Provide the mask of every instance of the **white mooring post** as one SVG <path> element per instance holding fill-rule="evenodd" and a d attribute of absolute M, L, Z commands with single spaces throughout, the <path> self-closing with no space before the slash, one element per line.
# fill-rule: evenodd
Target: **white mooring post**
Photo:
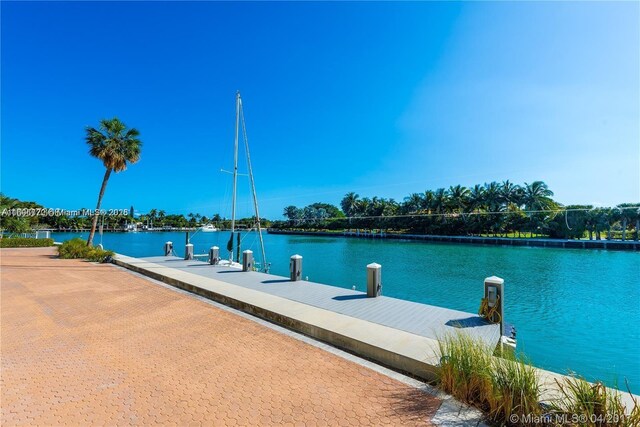
<path fill-rule="evenodd" d="M 501 336 L 505 336 L 504 307 L 504 279 L 494 276 L 484 279 L 484 296 L 487 300 L 489 308 L 492 309 L 497 305 L 496 313 L 489 320 L 493 322 L 500 323 Z"/>
<path fill-rule="evenodd" d="M 164 244 L 164 255 L 167 256 L 171 256 L 173 248 L 173 245 L 171 241 L 169 241 Z"/>
<path fill-rule="evenodd" d="M 381 277 L 381 265 L 376 263 L 372 263 L 367 266 L 367 297 L 377 297 L 381 295 L 382 288 Z"/>
<path fill-rule="evenodd" d="M 211 265 L 215 265 L 218 263 L 219 259 L 219 247 L 215 246 L 214 246 L 210 248 L 209 255 L 209 262 Z"/>
<path fill-rule="evenodd" d="M 185 245 L 185 255 L 184 259 L 187 260 L 193 260 L 194 256 L 194 248 L 193 244 L 189 244 L 191 243 Z"/>
<path fill-rule="evenodd" d="M 301 277 L 302 271 L 302 261 L 303 257 L 297 254 L 290 257 L 290 281 L 297 281 L 301 280 L 302 276 Z"/>
<path fill-rule="evenodd" d="M 253 251 L 249 250 L 245 250 L 244 252 L 243 250 L 243 271 L 252 271 L 254 266 Z"/>

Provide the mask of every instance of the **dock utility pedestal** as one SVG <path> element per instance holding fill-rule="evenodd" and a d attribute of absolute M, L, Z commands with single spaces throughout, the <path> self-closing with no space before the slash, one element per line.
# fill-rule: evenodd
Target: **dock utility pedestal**
<path fill-rule="evenodd" d="M 170 241 L 169 241 L 164 244 L 164 255 L 166 256 L 170 256 L 172 255 L 173 247 L 173 243 Z"/>
<path fill-rule="evenodd" d="M 302 279 L 302 261 L 303 257 L 297 254 L 290 257 L 290 281 L 298 281 Z"/>
<path fill-rule="evenodd" d="M 194 248 L 193 244 L 189 244 L 191 243 L 185 245 L 185 255 L 184 259 L 187 260 L 193 260 L 194 258 Z"/>
<path fill-rule="evenodd" d="M 483 315 L 491 322 L 500 324 L 501 335 L 505 336 L 504 307 L 504 279 L 494 276 L 484 279 L 484 297 L 486 302 L 486 306 L 483 302 L 484 312 L 480 314 Z"/>
<path fill-rule="evenodd" d="M 209 262 L 211 265 L 215 265 L 218 263 L 219 259 L 219 247 L 215 246 L 214 246 L 210 248 L 209 253 Z"/>
<path fill-rule="evenodd" d="M 381 295 L 382 288 L 381 279 L 381 265 L 376 263 L 372 263 L 367 266 L 367 297 L 377 297 Z"/>
<path fill-rule="evenodd" d="M 254 262 L 253 253 L 251 250 L 247 250 L 243 251 L 243 271 L 247 272 L 248 271 L 252 271 L 254 266 Z"/>

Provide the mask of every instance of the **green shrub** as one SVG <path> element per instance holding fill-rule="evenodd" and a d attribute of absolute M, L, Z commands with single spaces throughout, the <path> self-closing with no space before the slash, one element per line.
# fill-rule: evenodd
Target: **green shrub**
<path fill-rule="evenodd" d="M 46 239 L 24 238 L 20 237 L 13 237 L 11 238 L 0 238 L 0 248 L 6 248 L 29 247 L 48 247 L 53 246 L 54 242 L 53 239 L 48 238 Z"/>
<path fill-rule="evenodd" d="M 94 247 L 87 246 L 86 241 L 79 238 L 75 238 L 65 242 L 57 248 L 60 258 L 67 259 L 84 259 L 96 262 L 104 262 L 115 254 L 113 251 L 109 251 Z"/>

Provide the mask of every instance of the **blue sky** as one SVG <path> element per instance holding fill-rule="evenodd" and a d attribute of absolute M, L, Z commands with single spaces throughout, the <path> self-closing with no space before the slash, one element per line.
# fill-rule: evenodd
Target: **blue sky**
<path fill-rule="evenodd" d="M 169 212 L 229 213 L 230 177 L 218 170 L 231 167 L 236 90 L 241 90 L 262 215 L 276 219 L 285 205 L 325 201 L 337 204 L 346 192 L 402 199 L 406 194 L 458 184 L 469 185 L 495 180 L 546 181 L 560 202 L 609 205 L 640 200 L 640 7 L 637 2 L 587 2 L 374 3 L 88 2 L 1 2 L 1 7 L 1 191 L 10 196 L 60 208 L 94 207 L 103 174 L 102 164 L 89 156 L 83 139 L 85 127 L 115 115 L 140 131 L 144 144 L 141 161 L 111 178 L 102 206 L 108 208 L 164 209 Z M 241 179 L 240 214 L 250 214 L 247 184 Z"/>

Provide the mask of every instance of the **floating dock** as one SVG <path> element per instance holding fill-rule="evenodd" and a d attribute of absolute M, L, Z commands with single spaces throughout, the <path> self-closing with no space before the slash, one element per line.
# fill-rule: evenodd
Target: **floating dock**
<path fill-rule="evenodd" d="M 493 324 L 474 314 L 382 296 L 370 298 L 362 292 L 306 281 L 292 281 L 288 278 L 254 271 L 244 272 L 238 269 L 169 256 L 138 258 L 117 255 L 113 263 L 160 281 L 241 310 L 388 366 L 428 380 L 434 379 L 435 369 L 439 362 L 437 338 L 461 331 L 491 346 L 497 346 L 501 337 L 499 324 Z M 478 301 L 483 294 L 479 286 Z"/>

